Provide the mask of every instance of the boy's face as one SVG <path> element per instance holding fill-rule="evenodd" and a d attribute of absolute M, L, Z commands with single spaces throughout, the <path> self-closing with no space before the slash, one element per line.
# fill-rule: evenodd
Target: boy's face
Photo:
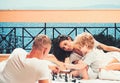
<path fill-rule="evenodd" d="M 83 56 L 86 55 L 86 54 L 88 50 L 87 46 L 84 46 L 80 48 L 81 52 L 82 52 Z"/>

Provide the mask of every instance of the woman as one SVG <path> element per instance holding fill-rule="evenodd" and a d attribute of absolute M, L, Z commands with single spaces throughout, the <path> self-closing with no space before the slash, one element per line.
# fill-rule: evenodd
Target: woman
<path fill-rule="evenodd" d="M 53 53 L 58 60 L 64 62 L 66 57 L 69 57 L 72 52 L 72 46 L 73 44 L 72 44 L 73 42 L 72 42 L 73 41 L 71 37 L 66 35 L 60 35 L 57 38 L 53 40 Z M 60 44 L 63 42 L 64 44 L 66 44 L 67 47 L 63 48 L 60 47 Z M 69 50 L 69 48 L 71 48 L 71 50 Z M 70 47 L 68 48 L 68 47 Z M 68 49 L 67 48 L 68 48 Z"/>

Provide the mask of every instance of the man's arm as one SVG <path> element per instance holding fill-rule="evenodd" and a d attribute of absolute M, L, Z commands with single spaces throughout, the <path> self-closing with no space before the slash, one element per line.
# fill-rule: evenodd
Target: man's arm
<path fill-rule="evenodd" d="M 49 68 L 52 72 L 53 73 L 58 74 L 60 72 L 60 68 L 58 66 L 52 65 L 54 66 L 50 65 L 49 64 Z"/>

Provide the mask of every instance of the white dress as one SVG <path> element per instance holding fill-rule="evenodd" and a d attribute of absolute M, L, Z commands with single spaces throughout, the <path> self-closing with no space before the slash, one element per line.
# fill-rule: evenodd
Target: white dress
<path fill-rule="evenodd" d="M 0 72 L 0 83 L 35 83 L 39 80 L 49 79 L 50 77 L 50 73 L 47 63 L 46 65 L 44 60 L 40 60 L 36 58 L 34 58 L 26 59 L 27 52 L 24 50 L 20 48 L 16 48 L 18 49 L 15 49 L 9 58 L 6 62 L 6 64 L 3 69 L 4 70 Z"/>

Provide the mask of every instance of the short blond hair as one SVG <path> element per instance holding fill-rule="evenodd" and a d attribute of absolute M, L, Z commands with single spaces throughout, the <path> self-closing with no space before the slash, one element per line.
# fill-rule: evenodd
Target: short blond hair
<path fill-rule="evenodd" d="M 91 34 L 87 32 L 84 32 L 80 34 L 81 35 L 76 36 L 74 43 L 76 45 L 80 45 L 78 46 L 82 47 L 86 45 L 88 46 L 88 49 L 92 49 L 94 46 L 94 38 Z"/>
<path fill-rule="evenodd" d="M 34 38 L 33 45 L 32 47 L 36 49 L 41 49 L 47 45 L 49 45 L 47 44 L 51 45 L 51 41 L 49 37 L 43 34 L 40 34 L 38 35 Z"/>

